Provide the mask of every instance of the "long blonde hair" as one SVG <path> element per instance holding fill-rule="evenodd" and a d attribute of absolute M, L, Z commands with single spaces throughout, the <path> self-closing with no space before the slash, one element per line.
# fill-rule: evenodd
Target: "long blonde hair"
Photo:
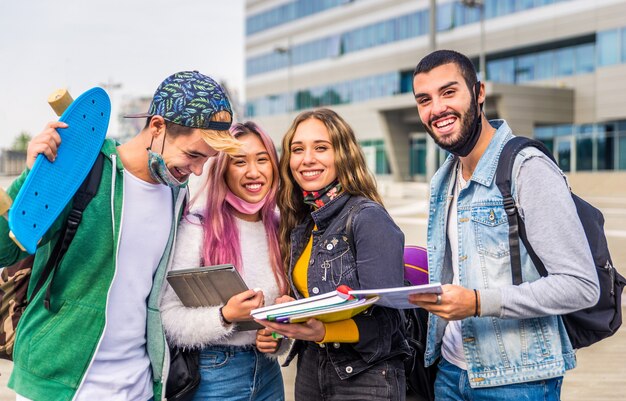
<path fill-rule="evenodd" d="M 316 119 L 323 123 L 329 134 L 334 153 L 336 171 L 338 179 L 344 191 L 352 195 L 362 196 L 383 205 L 382 200 L 377 190 L 374 178 L 367 168 L 364 155 L 356 140 L 353 130 L 336 112 L 326 108 L 321 108 L 300 113 L 294 120 L 282 140 L 282 153 L 279 164 L 281 180 L 277 203 L 281 214 L 279 230 L 280 243 L 285 269 L 288 270 L 291 243 L 290 236 L 291 232 L 296 225 L 304 221 L 305 217 L 311 212 L 311 207 L 303 202 L 302 191 L 295 180 L 290 169 L 291 143 L 299 124 L 308 119 Z"/>

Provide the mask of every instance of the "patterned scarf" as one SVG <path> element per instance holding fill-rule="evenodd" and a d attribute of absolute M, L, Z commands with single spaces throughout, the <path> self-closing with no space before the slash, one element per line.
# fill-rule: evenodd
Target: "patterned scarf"
<path fill-rule="evenodd" d="M 342 191 L 342 186 L 338 179 L 331 183 L 327 186 L 317 191 L 304 191 L 303 189 L 304 203 L 305 203 L 310 205 L 317 209 L 322 207 L 329 202 L 336 198 Z"/>

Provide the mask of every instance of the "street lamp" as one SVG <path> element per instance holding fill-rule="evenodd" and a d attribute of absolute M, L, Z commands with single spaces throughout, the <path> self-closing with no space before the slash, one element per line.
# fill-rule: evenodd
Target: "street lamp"
<path fill-rule="evenodd" d="M 274 48 L 274 52 L 278 54 L 287 56 L 287 113 L 289 114 L 293 109 L 292 105 L 294 101 L 293 96 L 291 93 L 291 81 L 292 59 L 292 52 L 291 39 L 292 38 L 288 37 L 286 46 L 278 46 Z"/>
<path fill-rule="evenodd" d="M 485 40 L 484 23 L 484 0 L 461 0 L 461 5 L 462 3 L 465 7 L 474 8 L 478 8 L 480 13 L 480 43 L 479 66 L 479 70 L 480 80 L 486 81 L 485 49 L 485 45 L 484 44 Z"/>
<path fill-rule="evenodd" d="M 430 52 L 434 52 L 436 49 L 436 0 L 430 0 L 429 7 L 429 44 Z"/>

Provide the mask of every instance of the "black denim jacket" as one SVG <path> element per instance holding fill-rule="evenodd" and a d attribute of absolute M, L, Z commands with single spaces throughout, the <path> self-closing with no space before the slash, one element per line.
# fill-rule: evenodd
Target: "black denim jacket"
<path fill-rule="evenodd" d="M 291 254 L 288 275 L 291 279 L 294 266 L 301 255 L 312 233 L 313 243 L 307 276 L 308 291 L 311 296 L 329 292 L 344 284 L 353 289 L 365 289 L 403 286 L 403 263 L 404 235 L 381 205 L 362 197 L 353 196 L 345 192 L 315 212 L 301 224 L 295 227 L 291 234 Z M 410 353 L 404 334 L 403 318 L 400 311 L 376 305 L 354 317 L 359 333 L 359 342 L 354 344 L 342 343 L 324 348 L 340 378 L 344 379 L 359 373 L 381 361 L 394 357 L 402 357 Z M 297 341 L 285 362 L 286 367 L 303 348 L 305 341 Z M 302 297 L 290 279 L 292 291 L 297 299 Z M 356 250 L 349 250 L 352 244 Z M 314 224 L 318 230 L 312 231 Z"/>

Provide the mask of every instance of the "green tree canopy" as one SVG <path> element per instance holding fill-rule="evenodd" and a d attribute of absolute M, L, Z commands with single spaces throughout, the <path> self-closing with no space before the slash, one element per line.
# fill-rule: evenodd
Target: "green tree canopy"
<path fill-rule="evenodd" d="M 12 146 L 12 150 L 19 151 L 26 151 L 29 143 L 32 138 L 30 134 L 26 131 L 22 131 L 15 139 Z"/>

